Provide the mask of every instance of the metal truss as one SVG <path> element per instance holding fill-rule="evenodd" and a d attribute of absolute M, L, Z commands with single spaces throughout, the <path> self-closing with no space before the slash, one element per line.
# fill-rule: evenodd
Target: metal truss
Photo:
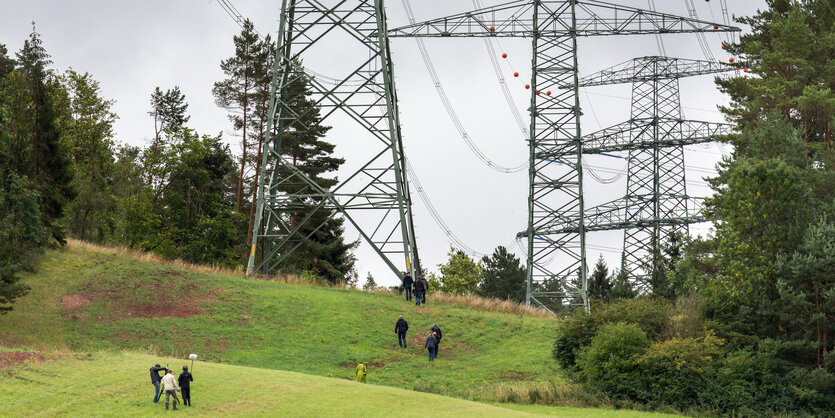
<path fill-rule="evenodd" d="M 582 87 L 617 84 L 631 81 L 633 88 L 632 107 L 630 120 L 584 137 L 584 153 L 599 153 L 621 151 L 629 151 L 627 189 L 625 198 L 593 208 L 586 212 L 587 230 L 624 230 L 623 266 L 640 290 L 648 291 L 649 279 L 658 267 L 657 260 L 663 246 L 675 232 L 687 229 L 690 224 L 704 221 L 701 202 L 688 195 L 686 189 L 683 146 L 716 140 L 720 136 L 729 134 L 732 125 L 682 120 L 678 78 L 731 71 L 733 67 L 712 62 L 653 56 L 638 58 L 583 78 L 577 85 Z"/>
<path fill-rule="evenodd" d="M 530 37 L 532 41 L 532 69 L 530 109 L 531 121 L 529 148 L 529 191 L 527 229 L 517 235 L 528 239 L 526 303 L 554 310 L 570 305 L 579 305 L 588 309 L 585 234 L 587 230 L 583 194 L 583 173 L 581 164 L 583 149 L 580 127 L 579 81 L 577 37 L 635 34 L 686 33 L 716 31 L 741 31 L 735 27 L 596 1 L 554 0 L 522 0 L 392 29 L 387 33 L 390 37 Z M 565 229 L 566 224 L 577 225 L 572 230 Z M 568 89 L 558 89 L 559 86 L 574 86 Z M 553 95 L 543 94 L 547 90 L 553 90 Z"/>
<path fill-rule="evenodd" d="M 307 242 L 334 216 L 342 216 L 379 255 L 389 268 L 398 276 L 403 269 L 415 274 L 420 268 L 412 220 L 410 193 L 406 175 L 395 86 L 388 38 L 380 35 L 387 32 L 383 0 L 343 0 L 326 5 L 317 0 L 283 0 L 276 48 L 267 132 L 274 133 L 265 144 L 258 180 L 257 204 L 252 247 L 246 273 L 273 271 L 296 250 Z M 338 137 L 333 141 L 339 146 L 350 147 L 354 153 L 365 152 L 364 161 L 351 160 L 360 167 L 330 188 L 325 188 L 296 167 L 286 152 L 297 138 L 307 133 L 313 127 L 308 124 L 313 112 L 325 122 L 338 114 L 355 122 L 359 132 Z M 317 55 L 317 45 L 336 42 L 360 52 L 347 77 L 331 80 L 306 72 L 301 63 L 307 57 Z M 302 78 L 309 84 L 308 98 L 315 106 L 302 114 L 292 102 L 293 87 Z"/>

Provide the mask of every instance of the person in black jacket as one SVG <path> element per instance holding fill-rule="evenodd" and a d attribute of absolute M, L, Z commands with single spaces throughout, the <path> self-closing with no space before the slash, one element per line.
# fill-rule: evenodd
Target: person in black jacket
<path fill-rule="evenodd" d="M 438 357 L 439 348 L 439 344 L 442 338 L 442 334 L 441 329 L 436 325 L 438 324 L 433 324 L 433 326 L 431 330 L 435 335 L 437 342 L 436 340 L 436 345 L 434 357 Z"/>
<path fill-rule="evenodd" d="M 419 307 L 424 298 L 425 293 L 427 289 L 426 284 L 427 283 L 422 277 L 424 276 L 420 275 L 414 284 L 416 305 Z"/>
<path fill-rule="evenodd" d="M 403 318 L 401 314 L 398 319 L 395 326 L 395 332 L 398 336 L 398 342 L 400 346 L 405 348 L 407 346 L 406 341 L 406 333 L 408 329 L 408 323 Z"/>
<path fill-rule="evenodd" d="M 191 406 L 190 393 L 190 384 L 193 380 L 193 376 L 188 370 L 188 366 L 183 366 L 183 372 L 179 375 L 178 380 L 179 385 L 181 389 L 181 393 L 183 398 L 183 404 L 186 406 Z"/>
<path fill-rule="evenodd" d="M 161 364 L 156 364 L 150 368 L 150 374 L 151 382 L 155 388 L 155 394 L 153 400 L 154 403 L 157 403 L 159 401 L 160 393 L 160 387 L 161 377 L 159 374 L 160 371 L 167 371 L 167 368 L 159 366 Z"/>
<path fill-rule="evenodd" d="M 413 279 L 409 272 L 406 272 L 403 278 L 403 287 L 405 291 L 405 296 L 407 301 L 411 301 L 412 297 L 412 293 Z"/>

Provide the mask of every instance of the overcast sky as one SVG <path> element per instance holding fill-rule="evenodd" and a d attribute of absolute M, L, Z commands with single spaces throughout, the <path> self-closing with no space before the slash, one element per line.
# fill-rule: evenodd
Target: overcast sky
<path fill-rule="evenodd" d="M 189 102 L 190 125 L 201 133 L 214 134 L 231 130 L 225 111 L 216 106 L 210 91 L 214 82 L 224 78 L 218 63 L 233 54 L 232 36 L 241 30 L 215 0 L 155 0 L 133 1 L 93 0 L 4 0 L 0 17 L 0 43 L 17 52 L 31 31 L 34 20 L 58 72 L 69 68 L 90 73 L 100 82 L 104 97 L 116 100 L 114 111 L 120 116 L 116 124 L 116 141 L 145 146 L 153 133 L 153 122 L 147 114 L 150 93 L 157 85 L 164 89 L 179 85 Z M 413 39 L 391 40 L 406 153 L 434 205 L 454 233 L 477 252 L 490 253 L 498 245 L 510 246 L 520 257 L 524 254 L 514 243 L 516 233 L 526 228 L 527 171 L 506 175 L 491 170 L 474 156 L 453 126 L 438 97 Z M 487 156 L 499 164 L 511 166 L 526 162 L 527 148 L 500 89 L 482 39 L 430 39 L 425 41 L 442 83 L 468 133 Z M 655 36 L 625 36 L 580 40 L 578 45 L 581 77 L 639 56 L 659 55 L 659 44 Z M 630 85 L 581 89 L 582 127 L 584 134 L 629 119 Z M 717 90 L 710 75 L 681 80 L 682 109 L 686 118 L 718 122 L 723 120 L 716 106 L 728 102 Z M 413 195 L 416 233 L 423 265 L 433 270 L 445 260 L 451 241 L 434 222 L 420 198 Z M 529 94 L 510 74 L 514 71 L 530 75 L 530 41 L 504 39 L 494 46 L 510 56 L 500 61 L 518 109 L 525 118 Z M 701 177 L 708 176 L 726 148 L 689 146 L 686 153 L 688 192 L 695 197 L 710 194 Z M 260 34 L 276 33 L 280 1 L 231 0 L 238 10 L 253 21 Z M 601 253 L 611 266 L 618 266 L 623 237 L 618 231 L 588 234 L 590 266 Z M 411 0 L 418 21 L 473 9 L 471 0 Z M 586 175 L 585 190 L 586 207 L 624 196 L 626 179 L 603 185 Z M 697 59 L 706 59 L 694 35 L 666 35 L 662 42 L 668 56 Z M 360 283 L 371 270 L 378 283 L 392 285 L 398 281 L 364 244 L 357 251 Z M 721 1 L 692 0 L 701 19 L 722 22 Z M 749 15 L 766 6 L 762 0 L 727 0 L 730 15 Z M 389 28 L 408 24 L 401 0 L 387 1 Z M 686 0 L 654 1 L 658 11 L 687 16 Z M 708 34 L 705 38 L 716 60 L 727 61 L 728 55 L 719 47 L 726 35 Z M 603 157 L 591 157 L 588 163 L 614 170 L 624 170 L 626 161 Z M 329 63 L 317 63 L 314 72 L 339 76 L 345 69 L 336 58 Z M 339 155 L 351 160 L 351 146 L 336 142 Z M 616 3 L 647 8 L 648 0 L 615 1 Z M 692 233 L 707 233 L 708 225 L 691 227 Z M 600 170 L 599 177 L 612 177 L 614 173 Z M 338 44 L 333 45 L 335 58 L 340 51 Z M 484 0 L 485 6 L 501 2 Z M 332 135 L 341 127 L 335 122 Z"/>

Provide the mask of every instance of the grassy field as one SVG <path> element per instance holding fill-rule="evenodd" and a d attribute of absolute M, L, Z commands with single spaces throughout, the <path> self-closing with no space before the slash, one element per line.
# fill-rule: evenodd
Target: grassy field
<path fill-rule="evenodd" d="M 543 415 L 573 417 L 635 417 L 652 415 L 638 412 L 529 405 L 489 405 L 442 396 L 370 384 L 365 385 L 348 380 L 307 375 L 298 373 L 211 363 L 199 362 L 194 367 L 195 382 L 192 387 L 192 407 L 182 407 L 182 414 L 200 416 L 250 415 L 255 416 L 349 416 L 524 416 Z M 165 412 L 162 403 L 154 405 L 151 401 L 153 390 L 148 375 L 148 367 L 156 361 L 178 369 L 185 361 L 142 354 L 114 353 L 70 354 L 47 355 L 39 361 L 32 361 L 0 370 L 0 416 L 154 416 Z"/>
<path fill-rule="evenodd" d="M 193 271 L 107 254 L 76 243 L 64 249 L 47 252 L 38 272 L 23 279 L 33 288 L 29 296 L 20 299 L 11 313 L 0 318 L 0 346 L 41 350 L 66 350 L 75 352 L 127 350 L 179 357 L 195 352 L 207 361 L 291 371 L 337 378 L 350 377 L 357 360 L 369 364 L 369 383 L 488 401 L 523 400 L 528 396 L 545 401 L 571 398 L 550 354 L 554 319 L 492 312 L 432 301 L 419 308 L 397 296 L 343 289 L 296 285 Z M 436 322 L 445 332 L 438 359 L 430 364 L 423 348 L 424 333 Z M 399 313 L 409 321 L 409 348 L 399 349 L 393 327 Z"/>

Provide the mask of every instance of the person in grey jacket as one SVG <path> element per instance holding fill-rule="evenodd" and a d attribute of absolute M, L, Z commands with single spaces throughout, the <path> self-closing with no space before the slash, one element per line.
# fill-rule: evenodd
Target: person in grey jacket
<path fill-rule="evenodd" d="M 433 333 L 430 332 L 426 339 L 425 346 L 428 349 L 429 361 L 433 361 L 435 356 L 435 350 L 437 346 L 437 340 Z"/>

